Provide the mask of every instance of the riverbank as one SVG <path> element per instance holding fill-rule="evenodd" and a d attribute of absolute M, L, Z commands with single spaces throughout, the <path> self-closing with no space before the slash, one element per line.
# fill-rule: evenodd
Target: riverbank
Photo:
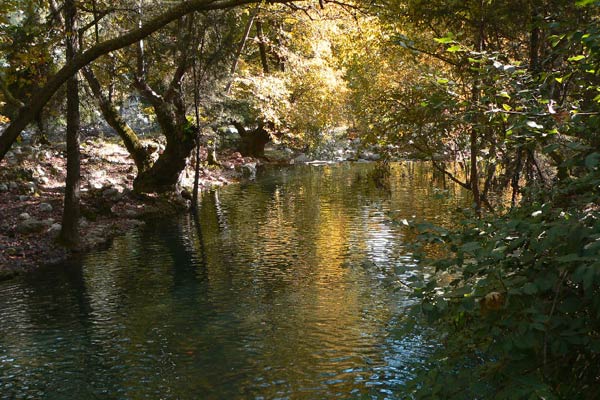
<path fill-rule="evenodd" d="M 66 163 L 64 142 L 51 146 L 39 147 L 28 145 L 16 145 L 0 164 L 0 273 L 0 281 L 44 265 L 58 263 L 73 255 L 73 251 L 68 250 L 58 244 L 56 240 L 61 228 Z M 144 220 L 158 214 L 162 216 L 177 213 L 188 208 L 190 203 L 186 195 L 152 196 L 134 194 L 132 186 L 136 171 L 135 166 L 126 149 L 113 139 L 87 139 L 81 146 L 81 166 L 82 170 L 81 191 L 81 245 L 76 252 L 84 252 L 107 243 L 114 237 L 138 225 L 143 224 Z M 258 161 L 228 150 L 219 154 L 223 167 L 201 167 L 200 190 L 236 182 L 245 175 L 252 174 Z M 193 181 L 192 169 L 183 172 L 182 188 L 189 187 Z M 206 151 L 202 151 L 201 159 L 206 160 Z M 155 144 L 158 153 L 161 149 L 160 144 Z M 147 145 L 154 145 L 149 139 Z"/>

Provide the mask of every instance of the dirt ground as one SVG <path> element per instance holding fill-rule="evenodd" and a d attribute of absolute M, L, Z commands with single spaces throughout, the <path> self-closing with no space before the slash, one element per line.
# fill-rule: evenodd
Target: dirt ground
<path fill-rule="evenodd" d="M 56 263 L 70 256 L 70 252 L 57 243 L 62 214 L 65 174 L 66 176 L 65 143 L 52 146 L 15 145 L 0 164 L 0 279 L 6 279 L 22 272 L 31 270 L 41 265 Z M 136 172 L 136 167 L 124 147 L 114 141 L 95 138 L 82 142 L 81 213 L 80 229 L 82 242 L 79 252 L 87 251 L 104 243 L 157 214 L 180 212 L 189 206 L 189 201 L 180 195 L 162 196 L 141 196 L 132 192 L 132 185 Z M 229 151 L 219 155 L 222 167 L 210 167 L 203 165 L 200 171 L 200 190 L 235 182 L 240 178 L 247 165 L 254 166 L 257 160 L 242 157 L 239 153 Z M 194 180 L 191 168 L 182 175 L 182 188 L 189 187 Z M 206 150 L 201 151 L 201 160 L 206 159 Z M 162 147 L 155 145 L 159 153 Z"/>

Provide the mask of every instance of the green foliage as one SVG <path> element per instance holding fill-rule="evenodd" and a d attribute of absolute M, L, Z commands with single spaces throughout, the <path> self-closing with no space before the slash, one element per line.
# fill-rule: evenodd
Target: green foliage
<path fill-rule="evenodd" d="M 548 196 L 513 210 L 504 216 L 465 220 L 457 231 L 435 229 L 425 224 L 420 226 L 420 241 L 440 243 L 448 253 L 443 259 L 423 261 L 436 267 L 437 277 L 416 293 L 422 300 L 421 309 L 447 336 L 434 357 L 415 381 L 416 398 L 430 398 L 437 395 L 446 398 L 595 398 L 600 361 L 600 213 L 597 199 L 600 194 L 600 174 L 598 170 L 598 152 L 586 157 L 589 166 L 588 173 L 557 186 Z"/>

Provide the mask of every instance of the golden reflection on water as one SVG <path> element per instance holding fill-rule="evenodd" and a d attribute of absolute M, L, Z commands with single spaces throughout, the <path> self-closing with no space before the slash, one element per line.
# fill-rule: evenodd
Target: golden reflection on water
<path fill-rule="evenodd" d="M 69 267 L 64 276 L 55 273 L 1 287 L 0 298 L 6 306 L 0 313 L 0 322 L 12 324 L 0 343 L 0 358 L 9 353 L 16 359 L 0 365 L 0 377 L 13 376 L 12 394 L 33 393 L 47 385 L 59 388 L 57 398 L 66 393 L 84 393 L 82 387 L 98 396 L 130 398 L 354 398 L 362 396 L 384 396 L 389 390 L 400 390 L 407 373 L 402 367 L 419 359 L 425 345 L 416 338 L 390 338 L 387 323 L 400 316 L 409 299 L 392 285 L 398 270 L 419 274 L 419 268 L 405 246 L 407 232 L 402 224 L 392 224 L 389 219 L 430 219 L 443 224 L 451 222 L 457 208 L 468 207 L 468 197 L 454 184 L 439 181 L 426 165 L 414 163 L 393 164 L 387 190 L 376 187 L 368 177 L 373 165 L 310 166 L 267 173 L 255 183 L 232 186 L 203 195 L 198 219 L 187 216 L 175 221 L 156 221 L 125 237 L 117 238 L 109 249 L 87 255 L 81 266 Z M 4 297 L 24 299 L 12 306 Z M 50 330 L 48 314 L 54 322 Z"/>

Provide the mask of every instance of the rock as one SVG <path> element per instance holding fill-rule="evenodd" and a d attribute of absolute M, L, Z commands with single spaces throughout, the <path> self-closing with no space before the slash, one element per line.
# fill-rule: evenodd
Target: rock
<path fill-rule="evenodd" d="M 15 182 L 9 182 L 9 184 L 8 185 L 10 190 L 16 190 L 18 188 L 18 184 Z"/>
<path fill-rule="evenodd" d="M 90 181 L 88 185 L 90 190 L 101 190 L 103 187 L 102 183 L 101 183 L 97 181 Z"/>
<path fill-rule="evenodd" d="M 306 154 L 302 153 L 293 159 L 294 163 L 297 163 L 301 164 L 306 163 L 310 161 L 310 159 Z"/>
<path fill-rule="evenodd" d="M 21 150 L 26 153 L 30 153 L 33 152 L 33 147 L 30 145 L 25 145 L 21 147 Z"/>
<path fill-rule="evenodd" d="M 102 197 L 107 200 L 115 202 L 119 200 L 123 197 L 122 190 L 122 188 L 118 187 L 112 187 L 105 189 L 102 194 Z"/>
<path fill-rule="evenodd" d="M 127 179 L 132 180 L 134 180 L 136 176 L 135 174 L 127 174 Z"/>
<path fill-rule="evenodd" d="M 141 214 L 137 211 L 133 209 L 127 209 L 124 211 L 124 215 L 129 218 L 138 218 L 140 215 Z"/>
<path fill-rule="evenodd" d="M 16 146 L 13 149 L 13 154 L 16 155 L 21 155 L 22 153 L 22 151 L 20 147 Z"/>
<path fill-rule="evenodd" d="M 36 192 L 37 187 L 35 183 L 36 182 L 28 182 L 24 185 L 28 193 L 32 194 Z"/>
<path fill-rule="evenodd" d="M 52 218 L 47 218 L 49 219 L 46 219 L 42 221 L 46 227 L 48 227 L 52 226 L 55 222 L 56 221 Z"/>
<path fill-rule="evenodd" d="M 7 192 L 9 189 L 8 185 L 4 184 L 0 184 L 0 192 Z"/>
<path fill-rule="evenodd" d="M 10 159 L 15 158 L 15 154 L 11 151 L 8 151 L 5 155 L 6 160 L 7 159 Z"/>
<path fill-rule="evenodd" d="M 45 161 L 51 158 L 52 156 L 52 152 L 48 151 L 42 151 L 38 153 L 37 154 L 37 159 L 40 161 Z"/>
<path fill-rule="evenodd" d="M 24 202 L 28 200 L 29 200 L 30 197 L 26 195 L 21 195 L 17 197 L 20 202 Z"/>
<path fill-rule="evenodd" d="M 240 168 L 243 176 L 248 178 L 253 179 L 256 177 L 256 170 L 257 164 L 255 163 L 249 163 L 242 165 Z"/>
<path fill-rule="evenodd" d="M 18 164 L 18 160 L 15 158 L 7 158 L 7 163 L 12 166 L 14 166 Z"/>
<path fill-rule="evenodd" d="M 44 177 L 37 178 L 37 183 L 41 185 L 47 185 L 49 183 L 49 179 L 47 177 L 43 176 Z"/>
<path fill-rule="evenodd" d="M 39 206 L 39 210 L 43 212 L 49 212 L 53 211 L 53 208 L 51 204 L 47 203 L 41 203 Z"/>
<path fill-rule="evenodd" d="M 381 155 L 377 153 L 372 153 L 370 156 L 369 160 L 374 161 L 379 161 L 381 159 Z"/>
<path fill-rule="evenodd" d="M 58 237 L 62 228 L 61 224 L 57 223 L 54 224 L 53 223 L 47 231 L 47 233 L 53 237 Z"/>
<path fill-rule="evenodd" d="M 26 220 L 31 219 L 31 217 L 29 213 L 23 212 L 25 213 L 20 214 L 19 217 L 20 220 Z"/>
<path fill-rule="evenodd" d="M 42 231 L 46 226 L 42 221 L 37 220 L 33 218 L 30 218 L 19 223 L 16 228 L 16 231 L 23 234 L 34 233 Z"/>
<path fill-rule="evenodd" d="M 64 143 L 58 143 L 54 145 L 54 148 L 59 152 L 65 152 L 67 151 L 67 147 L 66 142 L 62 142 Z"/>

